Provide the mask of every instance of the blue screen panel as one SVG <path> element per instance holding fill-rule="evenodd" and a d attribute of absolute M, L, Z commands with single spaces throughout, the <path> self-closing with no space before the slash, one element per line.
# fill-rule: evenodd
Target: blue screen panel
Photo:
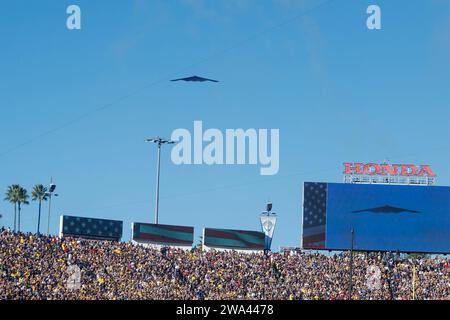
<path fill-rule="evenodd" d="M 370 185 L 338 184 L 328 184 L 326 247 L 333 249 L 349 248 L 351 244 L 351 228 L 355 229 L 354 248 L 361 250 L 376 250 L 416 252 L 428 252 L 441 253 L 450 252 L 450 187 L 445 187 Z"/>

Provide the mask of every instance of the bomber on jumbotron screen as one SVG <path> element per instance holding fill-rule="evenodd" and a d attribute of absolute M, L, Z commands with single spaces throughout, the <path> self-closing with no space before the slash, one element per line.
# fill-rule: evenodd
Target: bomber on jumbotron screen
<path fill-rule="evenodd" d="M 303 190 L 303 221 L 302 248 L 307 249 L 348 250 L 352 249 L 364 251 L 387 251 L 433 253 L 450 253 L 450 187 L 440 186 L 432 186 L 373 184 L 305 182 Z"/>

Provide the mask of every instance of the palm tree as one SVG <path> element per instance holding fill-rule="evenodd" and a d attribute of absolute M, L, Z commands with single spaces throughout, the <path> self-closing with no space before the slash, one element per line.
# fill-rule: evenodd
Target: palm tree
<path fill-rule="evenodd" d="M 39 236 L 40 230 L 41 208 L 42 201 L 46 201 L 48 199 L 47 188 L 42 185 L 43 184 L 39 184 L 34 186 L 32 193 L 32 200 L 35 201 L 39 200 L 39 211 L 38 218 L 37 233 Z"/>
<path fill-rule="evenodd" d="M 19 199 L 19 192 L 20 186 L 18 185 L 12 185 L 8 187 L 5 198 L 4 200 L 14 204 L 14 226 L 13 230 L 15 233 L 16 229 L 16 224 L 17 210 L 17 206 Z"/>
<path fill-rule="evenodd" d="M 21 187 L 19 187 L 18 192 L 18 230 L 20 233 L 21 217 L 21 204 L 25 204 L 27 205 L 29 204 L 28 199 L 29 197 L 25 188 Z"/>

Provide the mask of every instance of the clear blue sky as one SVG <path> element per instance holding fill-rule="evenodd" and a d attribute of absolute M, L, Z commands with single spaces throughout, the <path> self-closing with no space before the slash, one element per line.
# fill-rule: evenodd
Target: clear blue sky
<path fill-rule="evenodd" d="M 260 230 L 258 216 L 269 197 L 280 217 L 273 244 L 276 250 L 281 245 L 298 246 L 300 241 L 301 189 L 303 181 L 342 181 L 342 161 L 363 161 L 431 164 L 439 176 L 439 185 L 450 185 L 449 97 L 450 51 L 450 1 L 400 0 L 395 1 L 331 0 L 320 6 L 324 0 L 213 0 L 160 0 L 108 1 L 104 0 L 36 1 L 15 0 L 0 2 L 0 105 L 0 190 L 3 194 L 9 184 L 18 183 L 30 190 L 37 183 L 47 184 L 53 175 L 60 197 L 53 202 L 52 232 L 57 233 L 59 214 L 67 214 L 125 220 L 124 240 L 129 240 L 131 221 L 150 222 L 153 216 L 155 183 L 156 148 L 143 142 L 144 137 L 157 135 L 168 136 L 177 128 L 192 128 L 194 120 L 202 120 L 206 128 L 280 128 L 280 170 L 277 176 L 260 176 L 257 166 L 174 166 L 170 160 L 170 149 L 164 149 L 162 167 L 160 223 L 190 225 L 196 227 L 196 240 L 204 226 Z M 71 4 L 80 5 L 82 12 L 82 31 L 69 31 L 66 27 L 66 7 Z M 369 31 L 366 27 L 366 7 L 377 3 L 382 9 L 382 31 Z M 23 209 L 23 231 L 36 231 L 37 203 L 32 203 Z M 167 79 L 195 74 L 218 79 L 220 83 L 172 83 Z M 1 224 L 12 226 L 12 205 L 0 201 Z"/>

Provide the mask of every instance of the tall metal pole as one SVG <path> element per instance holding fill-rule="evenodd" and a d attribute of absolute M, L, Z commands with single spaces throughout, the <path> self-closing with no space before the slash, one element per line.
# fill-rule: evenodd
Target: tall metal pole
<path fill-rule="evenodd" d="M 157 168 L 156 195 L 155 209 L 154 218 L 154 223 L 157 224 L 158 224 L 159 203 L 159 196 L 160 176 L 160 162 L 161 146 L 161 142 L 158 142 L 157 161 Z"/>
<path fill-rule="evenodd" d="M 158 144 L 157 145 L 158 150 L 157 153 L 157 166 L 156 187 L 156 199 L 154 217 L 154 223 L 158 225 L 159 209 L 159 199 L 160 177 L 160 173 L 161 151 L 161 145 L 166 144 L 173 144 L 176 142 L 171 140 L 158 137 L 155 137 L 151 138 L 145 139 L 146 142 L 150 142 Z"/>
<path fill-rule="evenodd" d="M 51 177 L 50 185 L 48 190 L 47 194 L 49 197 L 48 217 L 47 226 L 47 235 L 51 234 L 50 233 L 50 226 L 51 208 L 51 201 L 55 191 L 56 185 L 53 184 L 53 178 Z M 57 194 L 54 195 L 57 196 Z"/>
<path fill-rule="evenodd" d="M 352 277 L 353 279 L 353 258 L 354 240 L 354 230 L 352 227 L 351 232 L 351 243 L 350 258 L 349 265 L 350 263 L 349 270 L 349 285 L 348 296 L 348 300 L 352 300 L 353 284 Z"/>
<path fill-rule="evenodd" d="M 413 270 L 412 287 L 412 300 L 415 300 L 415 296 L 416 296 L 415 292 L 416 292 L 415 288 L 416 278 L 416 269 L 414 264 L 413 266 Z"/>
<path fill-rule="evenodd" d="M 51 206 L 52 193 L 49 193 L 49 200 L 48 215 L 47 233 L 47 235 L 49 235 L 50 223 Z"/>

